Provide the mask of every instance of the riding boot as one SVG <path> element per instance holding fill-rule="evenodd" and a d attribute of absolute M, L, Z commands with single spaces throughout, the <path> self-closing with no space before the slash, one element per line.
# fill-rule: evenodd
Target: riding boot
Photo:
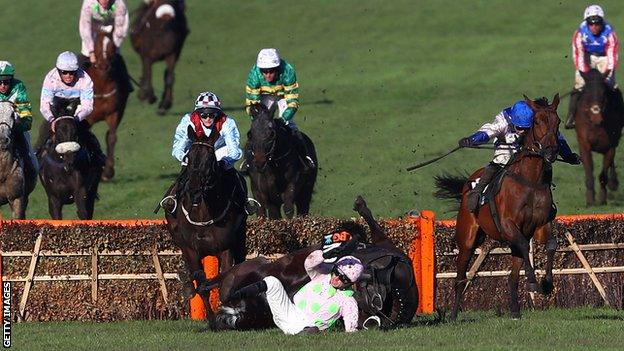
<path fill-rule="evenodd" d="M 39 128 L 39 131 L 37 140 L 34 146 L 35 152 L 39 157 L 45 148 L 48 141 L 50 137 L 51 131 L 51 127 L 50 122 L 44 120 L 41 124 Z"/>
<path fill-rule="evenodd" d="M 581 91 L 575 89 L 571 92 L 570 97 L 568 112 L 568 115 L 565 124 L 565 129 L 574 129 L 575 125 L 574 116 L 575 118 L 576 106 L 579 98 L 581 94 Z"/>
<path fill-rule="evenodd" d="M 34 160 L 31 157 L 30 146 L 23 131 L 14 130 L 13 135 L 15 142 L 15 146 L 16 152 L 19 158 L 23 161 L 24 169 L 24 173 L 28 175 L 38 174 L 38 167 Z"/>
<path fill-rule="evenodd" d="M 303 172 L 309 172 L 313 170 L 316 166 L 312 157 L 313 154 L 309 148 L 304 136 L 299 130 L 292 130 L 293 135 L 296 140 L 297 148 L 303 167 Z"/>
<path fill-rule="evenodd" d="M 239 167 L 239 173 L 243 175 L 244 176 L 249 176 L 249 172 L 250 162 L 253 157 L 252 154 L 252 147 L 250 142 L 247 142 L 244 149 L 243 157 L 242 162 Z"/>
<path fill-rule="evenodd" d="M 497 172 L 499 171 L 500 167 L 498 164 L 490 163 L 485 167 L 483 172 L 480 177 L 479 181 L 474 189 L 470 190 L 467 196 L 467 207 L 471 212 L 475 212 L 479 207 L 481 194 L 485 188 L 489 183 Z"/>
<path fill-rule="evenodd" d="M 106 157 L 102 151 L 100 144 L 97 138 L 90 129 L 89 123 L 85 119 L 79 123 L 79 129 L 81 136 L 81 138 L 92 160 L 94 167 L 100 168 L 105 166 L 106 161 Z"/>
<path fill-rule="evenodd" d="M 230 294 L 227 301 L 240 300 L 257 296 L 262 293 L 267 291 L 267 284 L 263 279 L 257 282 L 246 286 Z"/>

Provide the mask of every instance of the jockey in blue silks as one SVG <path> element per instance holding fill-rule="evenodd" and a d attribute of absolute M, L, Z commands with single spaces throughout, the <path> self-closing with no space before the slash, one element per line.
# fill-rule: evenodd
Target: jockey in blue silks
<path fill-rule="evenodd" d="M 493 160 L 485 167 L 478 183 L 468 194 L 467 203 L 469 209 L 474 212 L 478 209 L 480 195 L 491 180 L 508 162 L 513 154 L 520 150 L 521 144 L 521 139 L 524 133 L 532 127 L 534 112 L 531 108 L 523 99 L 516 102 L 513 106 L 503 109 L 500 113 L 496 115 L 493 122 L 484 124 L 477 132 L 468 137 L 460 139 L 458 143 L 460 147 L 469 147 L 487 143 L 491 140 L 494 140 L 495 150 Z M 572 151 L 564 137 L 561 133 L 558 133 L 558 139 L 559 153 L 565 162 L 572 164 L 580 164 L 580 157 Z"/>
<path fill-rule="evenodd" d="M 223 112 L 221 108 L 219 99 L 213 92 L 203 92 L 196 98 L 194 111 L 184 115 L 176 129 L 173 142 L 172 156 L 178 160 L 184 165 L 186 164 L 184 159 L 191 145 L 191 141 L 188 137 L 187 130 L 190 124 L 194 130 L 201 128 L 206 136 L 209 136 L 213 127 L 220 135 L 214 145 L 216 157 L 222 167 L 227 170 L 231 169 L 236 161 L 242 157 L 242 151 L 240 148 L 240 134 L 234 119 Z"/>

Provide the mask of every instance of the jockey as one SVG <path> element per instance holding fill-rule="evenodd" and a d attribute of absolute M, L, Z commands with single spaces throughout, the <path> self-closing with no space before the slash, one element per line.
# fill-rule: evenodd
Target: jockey
<path fill-rule="evenodd" d="M 574 116 L 578 100 L 585 83 L 583 78 L 581 72 L 585 73 L 594 68 L 598 70 L 603 74 L 605 82 L 611 89 L 617 89 L 617 84 L 615 80 L 615 72 L 618 62 L 618 41 L 615 32 L 610 24 L 604 20 L 604 11 L 599 5 L 590 5 L 585 10 L 583 20 L 574 34 L 572 41 L 573 57 L 576 70 L 575 73 L 575 84 L 570 96 L 570 100 L 568 114 L 565 125 L 566 130 L 574 128 Z"/>
<path fill-rule="evenodd" d="M 173 142 L 172 156 L 178 160 L 184 165 L 186 164 L 184 159 L 191 145 L 187 132 L 188 125 L 192 125 L 193 129 L 199 128 L 203 128 L 206 136 L 210 135 L 213 124 L 220 135 L 215 144 L 215 152 L 218 162 L 227 170 L 232 169 L 235 162 L 242 157 L 242 152 L 239 145 L 240 141 L 240 135 L 236 123 L 233 118 L 225 114 L 221 108 L 219 99 L 213 92 L 203 92 L 196 98 L 194 111 L 184 115 L 176 129 Z"/>
<path fill-rule="evenodd" d="M 316 332 L 330 328 L 340 318 L 344 320 L 345 331 L 352 332 L 357 330 L 359 312 L 357 303 L 353 295 L 352 285 L 358 281 L 364 268 L 360 260 L 353 256 L 344 256 L 337 260 L 335 264 L 327 264 L 327 260 L 332 258 L 341 253 L 338 248 L 329 251 L 317 250 L 310 253 L 303 264 L 311 281 L 306 284 L 296 293 L 291 301 L 281 282 L 275 276 L 267 276 L 263 280 L 244 287 L 230 295 L 229 300 L 234 300 L 253 297 L 266 291 L 266 299 L 271 311 L 275 324 L 286 334 L 292 334 Z"/>
<path fill-rule="evenodd" d="M 33 174 L 38 174 L 38 164 L 36 156 L 33 151 L 30 142 L 30 132 L 32 124 L 32 109 L 30 100 L 28 96 L 26 88 L 22 81 L 14 78 L 15 72 L 14 67 L 7 61 L 0 61 L 0 101 L 10 101 L 15 105 L 16 121 L 13 128 L 13 132 L 16 141 L 15 144 L 17 151 L 24 162 L 26 167 L 30 167 Z"/>
<path fill-rule="evenodd" d="M 129 22 L 129 17 L 127 7 L 124 0 L 83 0 L 79 22 L 79 30 L 82 41 L 82 47 L 81 54 L 79 58 L 81 68 L 85 70 L 92 64 L 96 64 L 96 59 L 94 51 L 94 41 L 97 30 L 102 30 L 108 32 L 113 31 L 113 43 L 119 49 L 128 32 Z M 126 65 L 121 55 L 117 52 L 114 62 L 117 69 L 116 73 L 117 75 L 116 79 L 119 86 L 128 89 L 128 91 L 133 91 Z"/>
<path fill-rule="evenodd" d="M 298 129 L 293 118 L 299 107 L 299 87 L 294 67 L 279 56 L 277 49 L 273 48 L 264 48 L 258 54 L 256 64 L 252 66 L 247 79 L 245 104 L 248 115 L 250 113 L 250 105 L 261 103 L 273 114 L 277 111 L 278 117 L 282 118 L 298 142 L 295 145 L 301 155 L 304 166 L 308 171 L 315 168 L 311 150 L 309 150 L 303 135 Z M 246 170 L 249 162 L 244 162 L 240 170 Z M 246 149 L 246 158 L 249 153 Z"/>
<path fill-rule="evenodd" d="M 495 151 L 493 160 L 485 167 L 476 186 L 468 193 L 467 202 L 468 209 L 473 212 L 477 210 L 479 206 L 480 195 L 488 184 L 493 178 L 507 163 L 510 159 L 512 155 L 519 151 L 521 143 L 521 139 L 526 131 L 532 127 L 534 113 L 530 106 L 523 100 L 516 102 L 513 106 L 503 109 L 495 118 L 493 122 L 484 124 L 477 132 L 470 136 L 460 139 L 458 143 L 460 147 L 469 147 L 487 143 L 493 139 L 495 146 Z M 572 164 L 580 164 L 580 157 L 575 153 L 573 153 L 562 134 L 558 133 L 557 137 L 559 149 L 559 153 L 565 162 Z"/>
<path fill-rule="evenodd" d="M 104 166 L 105 157 L 102 152 L 98 141 L 94 134 L 89 130 L 90 126 L 86 118 L 90 115 L 93 110 L 93 82 L 87 73 L 79 67 L 77 57 L 73 52 L 65 51 L 58 55 L 56 62 L 56 67 L 51 70 L 47 73 L 43 83 L 40 101 L 40 111 L 47 122 L 42 125 L 36 147 L 39 153 L 43 148 L 49 137 L 51 126 L 55 118 L 52 112 L 52 106 L 54 98 L 73 99 L 80 99 L 80 104 L 74 114 L 75 119 L 77 120 L 81 138 L 96 163 L 100 163 Z"/>

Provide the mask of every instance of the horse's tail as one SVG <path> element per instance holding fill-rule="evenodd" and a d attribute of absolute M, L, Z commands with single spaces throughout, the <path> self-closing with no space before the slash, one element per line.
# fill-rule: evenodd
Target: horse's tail
<path fill-rule="evenodd" d="M 468 180 L 468 176 L 464 175 L 452 175 L 448 173 L 443 173 L 445 174 L 438 175 L 434 177 L 435 181 L 435 186 L 437 190 L 434 194 L 435 197 L 441 199 L 454 199 L 458 202 L 460 202 L 462 197 L 462 191 L 465 185 Z"/>

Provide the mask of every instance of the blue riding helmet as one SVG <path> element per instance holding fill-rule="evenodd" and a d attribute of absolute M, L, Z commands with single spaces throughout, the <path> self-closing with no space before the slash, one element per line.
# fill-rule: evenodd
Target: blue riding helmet
<path fill-rule="evenodd" d="M 518 128 L 529 128 L 532 126 L 534 113 L 530 106 L 522 99 L 514 104 L 511 108 L 510 113 L 511 121 L 514 126 Z"/>

